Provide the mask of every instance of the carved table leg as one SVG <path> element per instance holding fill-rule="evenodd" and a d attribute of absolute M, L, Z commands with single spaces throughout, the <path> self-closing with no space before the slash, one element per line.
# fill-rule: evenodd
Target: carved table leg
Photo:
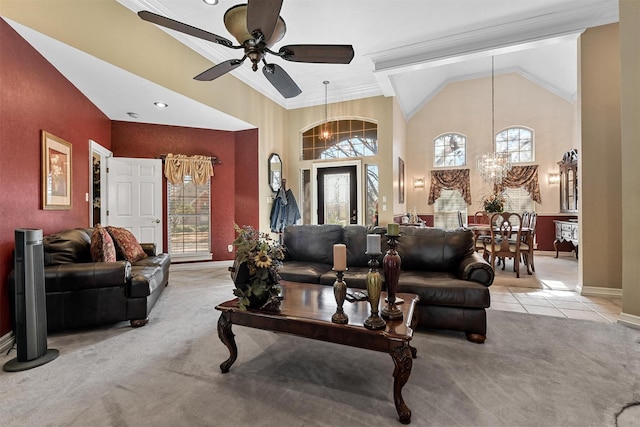
<path fill-rule="evenodd" d="M 557 244 L 560 242 L 557 240 L 558 239 L 554 240 L 553 245 L 556 252 L 555 258 L 558 258 L 558 249 Z"/>
<path fill-rule="evenodd" d="M 401 394 L 403 386 L 406 384 L 411 373 L 413 352 L 408 344 L 405 344 L 404 346 L 393 348 L 390 352 L 394 362 L 395 368 L 393 373 L 394 381 L 394 401 L 399 417 L 399 421 L 404 424 L 409 424 L 411 420 L 411 411 L 405 403 Z"/>
<path fill-rule="evenodd" d="M 232 365 L 235 361 L 237 357 L 237 348 L 232 330 L 232 323 L 225 317 L 225 313 L 222 313 L 218 321 L 217 327 L 218 331 L 218 335 L 221 341 L 226 345 L 230 352 L 230 356 L 227 360 L 220 364 L 220 368 L 222 373 L 227 373 Z"/>

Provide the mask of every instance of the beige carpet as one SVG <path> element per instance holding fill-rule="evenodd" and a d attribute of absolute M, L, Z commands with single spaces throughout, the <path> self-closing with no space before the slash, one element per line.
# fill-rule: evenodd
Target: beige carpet
<path fill-rule="evenodd" d="M 215 304 L 232 297 L 232 286 L 226 269 L 172 272 L 170 283 L 151 314 L 148 326 L 134 330 L 124 323 L 97 329 L 50 335 L 48 347 L 60 350 L 60 356 L 49 364 L 21 373 L 0 372 L 0 425 L 4 427 L 23 426 L 357 426 L 398 425 L 392 398 L 392 358 L 385 354 L 242 327 L 233 327 L 240 355 L 228 374 L 221 374 L 218 365 L 228 357 L 228 350 L 217 338 Z M 419 351 L 403 395 L 413 413 L 412 426 L 581 426 L 632 426 L 636 417 L 625 408 L 640 400 L 640 331 L 619 325 L 489 310 L 488 315 L 488 339 L 484 345 L 471 344 L 458 332 L 417 331 L 413 344 Z M 16 356 L 15 351 L 0 359 L 1 364 Z M 625 409 L 619 421 L 615 417 Z"/>

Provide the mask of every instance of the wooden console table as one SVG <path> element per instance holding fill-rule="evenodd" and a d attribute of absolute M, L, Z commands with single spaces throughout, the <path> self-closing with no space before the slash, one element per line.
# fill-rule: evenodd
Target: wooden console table
<path fill-rule="evenodd" d="M 578 258 L 578 239 L 579 233 L 578 224 L 577 220 L 573 221 L 569 220 L 568 221 L 560 220 L 554 220 L 555 226 L 555 239 L 553 243 L 556 253 L 555 258 L 558 258 L 558 243 L 565 242 L 570 242 L 573 246 L 575 250 L 576 258 Z"/>
<path fill-rule="evenodd" d="M 400 293 L 396 295 L 405 301 L 397 306 L 403 311 L 403 319 L 387 321 L 386 329 L 376 331 L 367 329 L 362 325 L 369 314 L 370 308 L 368 301 L 344 302 L 344 311 L 349 317 L 348 324 L 331 323 L 331 318 L 337 307 L 332 286 L 298 283 L 282 281 L 283 297 L 279 313 L 261 310 L 250 310 L 242 311 L 237 308 L 235 299 L 220 304 L 215 308 L 222 312 L 217 327 L 219 337 L 230 351 L 230 357 L 220 365 L 221 373 L 227 373 L 237 357 L 237 349 L 233 333 L 231 329 L 233 324 L 271 331 L 284 332 L 303 337 L 372 350 L 389 353 L 394 361 L 394 402 L 401 423 L 408 424 L 411 419 L 411 411 L 404 402 L 401 392 L 410 375 L 412 367 L 412 359 L 416 357 L 417 350 L 409 344 L 418 321 L 416 307 L 419 297 L 413 294 Z M 383 291 L 381 301 L 387 296 Z"/>

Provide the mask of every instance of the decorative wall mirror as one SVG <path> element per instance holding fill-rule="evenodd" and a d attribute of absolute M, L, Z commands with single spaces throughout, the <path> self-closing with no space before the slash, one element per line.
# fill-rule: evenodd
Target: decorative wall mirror
<path fill-rule="evenodd" d="M 269 158 L 269 184 L 273 192 L 277 192 L 281 188 L 282 178 L 282 162 L 280 157 L 277 153 L 272 153 Z"/>
<path fill-rule="evenodd" d="M 558 162 L 560 177 L 560 211 L 574 213 L 578 211 L 578 181 L 577 177 L 578 159 L 577 149 L 572 149 L 564 154 L 562 161 Z"/>

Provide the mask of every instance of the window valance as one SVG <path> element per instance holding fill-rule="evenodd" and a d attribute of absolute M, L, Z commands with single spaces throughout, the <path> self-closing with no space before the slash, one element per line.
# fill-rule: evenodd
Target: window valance
<path fill-rule="evenodd" d="M 199 185 L 205 184 L 214 174 L 213 166 L 211 157 L 199 155 L 190 156 L 179 154 L 175 154 L 168 153 L 165 158 L 164 174 L 170 184 L 178 184 L 183 182 L 185 176 L 190 176 L 194 184 Z"/>
<path fill-rule="evenodd" d="M 524 187 L 529 193 L 531 199 L 538 203 L 541 203 L 541 198 L 538 177 L 538 165 L 532 165 L 528 166 L 512 166 L 507 175 L 501 182 L 494 185 L 494 190 L 495 194 L 499 194 L 506 188 L 517 188 Z"/>
<path fill-rule="evenodd" d="M 471 205 L 471 195 L 470 188 L 469 169 L 455 169 L 453 170 L 435 170 L 431 172 L 431 179 L 430 192 L 428 202 L 429 205 L 433 205 L 440 196 L 442 190 L 445 189 L 459 190 L 467 205 Z"/>

